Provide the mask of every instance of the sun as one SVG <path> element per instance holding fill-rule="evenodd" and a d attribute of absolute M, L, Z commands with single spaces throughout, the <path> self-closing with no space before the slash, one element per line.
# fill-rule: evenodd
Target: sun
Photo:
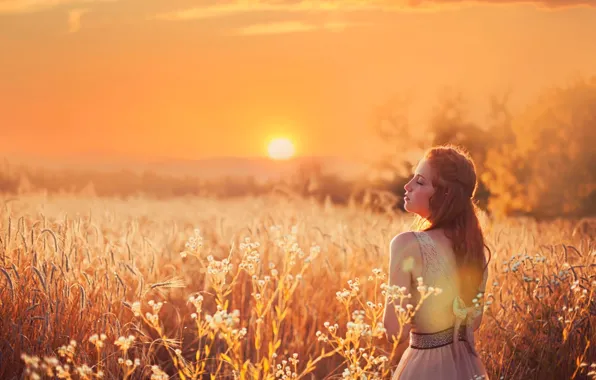
<path fill-rule="evenodd" d="M 275 138 L 269 142 L 268 147 L 268 154 L 270 158 L 277 160 L 283 160 L 288 159 L 294 156 L 295 152 L 294 145 L 290 139 L 286 138 Z"/>

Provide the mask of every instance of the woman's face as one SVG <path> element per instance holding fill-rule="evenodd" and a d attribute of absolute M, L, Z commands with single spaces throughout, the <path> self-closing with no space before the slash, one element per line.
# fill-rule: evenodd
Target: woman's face
<path fill-rule="evenodd" d="M 427 219 L 430 215 L 429 202 L 430 197 L 433 195 L 435 190 L 432 184 L 432 170 L 426 159 L 422 159 L 419 163 L 415 170 L 413 178 L 404 186 L 406 192 L 404 198 L 404 207 L 406 211 L 417 214 L 423 218 Z"/>

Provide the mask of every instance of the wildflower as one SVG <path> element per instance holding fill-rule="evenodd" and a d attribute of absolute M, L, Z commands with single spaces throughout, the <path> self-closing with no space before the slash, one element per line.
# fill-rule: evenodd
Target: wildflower
<path fill-rule="evenodd" d="M 106 335 L 102 333 L 101 335 L 96 334 L 92 335 L 89 339 L 89 342 L 95 345 L 98 350 L 104 346 L 103 340 L 104 342 L 107 338 L 107 336 Z"/>
<path fill-rule="evenodd" d="M 232 270 L 232 265 L 227 258 L 220 261 L 214 260 L 212 256 L 209 256 L 210 258 L 207 270 L 208 276 L 211 283 L 213 287 L 217 287 L 222 285 L 226 283 L 226 274 Z"/>
<path fill-rule="evenodd" d="M 145 317 L 151 325 L 155 328 L 159 328 L 159 317 L 157 314 L 153 314 L 148 312 L 145 315 Z"/>
<path fill-rule="evenodd" d="M 162 370 L 161 370 L 159 366 L 155 365 L 154 364 L 151 368 L 152 373 L 151 378 L 151 380 L 168 380 L 169 378 L 169 376 Z"/>
<path fill-rule="evenodd" d="M 313 244 L 310 248 L 310 259 L 314 259 L 320 254 L 321 250 L 320 246 L 317 245 L 313 243 Z"/>
<path fill-rule="evenodd" d="M 200 313 L 202 309 L 203 296 L 201 295 L 196 296 L 198 297 L 190 296 L 189 298 L 189 302 L 193 304 L 195 308 L 197 313 Z"/>
<path fill-rule="evenodd" d="M 205 315 L 205 320 L 210 328 L 214 331 L 224 331 L 222 332 L 230 331 L 240 322 L 239 315 L 240 315 L 239 310 L 235 310 L 231 313 L 229 313 L 225 310 L 218 310 L 213 316 L 209 315 Z"/>
<path fill-rule="evenodd" d="M 120 350 L 126 353 L 132 344 L 135 339 L 136 338 L 132 335 L 131 335 L 127 338 L 121 336 L 113 343 L 120 348 Z"/>
<path fill-rule="evenodd" d="M 199 228 L 194 228 L 194 235 L 189 238 L 185 245 L 185 249 L 181 252 L 180 251 L 180 255 L 183 259 L 189 255 L 197 255 L 203 247 L 203 238 Z"/>
<path fill-rule="evenodd" d="M 132 304 L 132 310 L 135 317 L 137 317 L 141 315 L 141 306 L 140 302 L 137 301 Z"/>

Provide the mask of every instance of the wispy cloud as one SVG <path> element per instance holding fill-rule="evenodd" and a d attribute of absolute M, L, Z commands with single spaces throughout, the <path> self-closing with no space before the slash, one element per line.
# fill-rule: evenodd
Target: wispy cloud
<path fill-rule="evenodd" d="M 419 3 L 427 3 L 432 2 L 438 4 L 470 3 L 483 4 L 494 4 L 498 5 L 511 4 L 532 4 L 540 7 L 553 8 L 559 8 L 583 6 L 588 7 L 596 7 L 596 1 L 592 0 L 408 0 L 415 5 Z"/>
<path fill-rule="evenodd" d="M 280 22 L 275 22 L 255 24 L 251 25 L 235 30 L 234 34 L 247 36 L 277 34 L 284 34 L 302 32 L 318 31 L 321 30 L 335 32 L 339 32 L 345 30 L 346 28 L 365 24 L 360 23 L 330 22 L 319 24 L 315 24 L 302 21 L 284 21 Z"/>
<path fill-rule="evenodd" d="M 282 34 L 311 31 L 317 29 L 317 26 L 300 21 L 285 21 L 281 22 L 277 22 L 257 24 L 250 25 L 239 29 L 234 34 L 245 35 L 255 35 L 278 34 Z"/>
<path fill-rule="evenodd" d="M 214 18 L 249 13 L 272 12 L 292 12 L 296 13 L 321 12 L 394 11 L 404 11 L 436 9 L 443 6 L 453 6 L 469 4 L 495 4 L 499 5 L 510 4 L 534 4 L 541 7 L 556 8 L 575 6 L 589 6 L 596 7 L 596 0 L 320 0 L 316 1 L 310 0 L 257 0 L 249 2 L 245 0 L 230 0 L 224 3 L 196 7 L 158 14 L 154 18 L 166 20 L 181 20 Z"/>
<path fill-rule="evenodd" d="M 339 11 L 346 12 L 367 11 L 382 10 L 388 5 L 381 2 L 345 0 L 339 1 L 322 0 L 316 1 L 305 0 L 301 1 L 268 1 L 264 0 L 258 1 L 248 2 L 236 0 L 218 4 L 206 6 L 202 6 L 159 14 L 155 17 L 159 19 L 173 20 L 203 19 L 235 15 L 247 13 L 273 12 L 296 13 L 321 12 L 328 12 Z"/>
<path fill-rule="evenodd" d="M 73 4 L 93 3 L 100 2 L 119 1 L 117 0 L 0 0 L 0 14 L 10 14 L 31 13 L 43 11 L 64 5 Z"/>
<path fill-rule="evenodd" d="M 75 33 L 79 31 L 81 27 L 81 19 L 82 15 L 88 12 L 90 10 L 81 8 L 79 9 L 73 9 L 69 11 L 68 16 L 68 20 L 69 32 L 71 33 Z"/>

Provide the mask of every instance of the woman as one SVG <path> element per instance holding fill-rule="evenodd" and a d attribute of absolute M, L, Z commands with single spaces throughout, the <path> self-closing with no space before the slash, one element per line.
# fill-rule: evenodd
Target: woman
<path fill-rule="evenodd" d="M 475 166 L 470 156 L 460 148 L 451 145 L 435 147 L 427 151 L 417 167 L 413 177 L 404 187 L 406 191 L 404 199 L 406 211 L 417 214 L 416 232 L 404 232 L 393 238 L 390 245 L 389 285 L 396 285 L 413 295 L 409 302 L 416 306 L 421 296 L 417 290 L 420 276 L 426 286 L 440 288 L 442 292 L 424 299 L 411 322 L 403 327 L 399 343 L 409 341 L 409 345 L 402 356 L 392 380 L 425 379 L 463 380 L 488 379 L 485 368 L 477 353 L 474 342 L 474 331 L 479 327 L 482 317 L 481 299 L 485 290 L 488 273 L 488 260 L 484 257 L 485 242 L 473 199 L 477 184 Z M 385 306 L 384 323 L 389 338 L 397 335 L 400 330 L 395 305 L 400 304 L 388 298 Z"/>

